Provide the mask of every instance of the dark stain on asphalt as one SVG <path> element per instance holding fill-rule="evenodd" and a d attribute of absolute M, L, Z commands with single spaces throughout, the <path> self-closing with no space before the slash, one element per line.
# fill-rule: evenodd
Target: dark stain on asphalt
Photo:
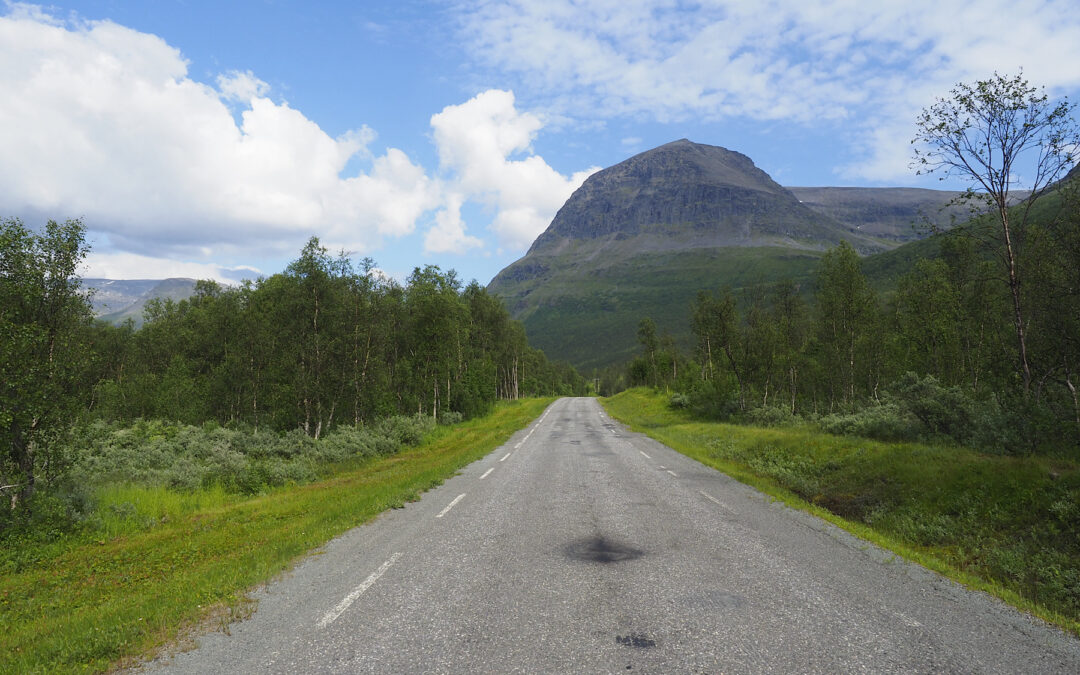
<path fill-rule="evenodd" d="M 647 649 L 656 647 L 656 641 L 640 634 L 631 634 L 624 636 L 616 635 L 615 639 L 617 643 L 626 646 L 630 646 L 636 648 Z"/>
<path fill-rule="evenodd" d="M 641 557 L 645 553 L 638 549 L 611 540 L 602 536 L 593 536 L 584 538 L 573 542 L 566 546 L 564 550 L 567 556 L 572 559 L 585 562 L 594 562 L 604 564 L 609 564 L 631 560 Z"/>

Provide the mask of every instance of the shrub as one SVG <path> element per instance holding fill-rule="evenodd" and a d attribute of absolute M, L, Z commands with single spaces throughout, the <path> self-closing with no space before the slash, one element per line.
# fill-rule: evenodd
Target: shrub
<path fill-rule="evenodd" d="M 946 436 L 958 442 L 964 442 L 972 434 L 971 403 L 967 395 L 958 387 L 943 387 L 931 374 L 921 378 L 914 373 L 908 372 L 891 386 L 887 393 L 889 398 L 894 401 L 918 420 L 928 437 L 939 436 Z"/>
<path fill-rule="evenodd" d="M 799 417 L 793 413 L 790 407 L 781 405 L 774 405 L 770 406 L 762 406 L 751 410 L 746 413 L 746 419 L 749 423 L 760 426 L 777 427 L 795 425 L 801 421 Z"/>
<path fill-rule="evenodd" d="M 460 412 L 449 410 L 445 410 L 441 412 L 440 411 L 438 423 L 441 425 L 451 425 L 459 423 L 464 419 L 464 415 Z"/>
<path fill-rule="evenodd" d="M 684 410 L 690 408 L 692 403 L 691 397 L 684 393 L 676 392 L 669 398 L 669 406 L 674 409 Z"/>
<path fill-rule="evenodd" d="M 917 440 L 918 434 L 918 421 L 899 405 L 893 402 L 886 402 L 877 405 L 873 405 L 853 413 L 826 415 L 819 420 L 818 425 L 824 431 L 831 434 L 857 436 L 892 441 L 904 441 Z"/>
<path fill-rule="evenodd" d="M 400 445 L 415 445 L 420 443 L 424 435 L 435 429 L 436 423 L 433 418 L 422 414 L 411 416 L 392 416 L 379 420 L 375 427 L 377 433 L 388 438 Z M 396 452 L 396 446 L 391 452 Z"/>
<path fill-rule="evenodd" d="M 702 383 L 690 393 L 691 408 L 695 414 L 710 419 L 722 421 L 728 420 L 739 412 L 738 395 L 736 388 L 730 383 L 720 378 L 716 378 Z"/>

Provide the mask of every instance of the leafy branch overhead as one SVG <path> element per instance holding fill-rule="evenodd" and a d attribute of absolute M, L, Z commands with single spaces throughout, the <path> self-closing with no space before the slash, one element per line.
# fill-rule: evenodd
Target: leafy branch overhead
<path fill-rule="evenodd" d="M 1028 347 L 1030 320 L 1021 289 L 1026 274 L 1021 262 L 1023 244 L 1033 206 L 1075 162 L 1080 144 L 1080 129 L 1072 116 L 1075 105 L 1066 100 L 1054 103 L 1043 90 L 1030 85 L 1021 73 L 1011 77 L 995 73 L 990 79 L 954 86 L 949 97 L 939 99 L 917 117 L 913 167 L 918 174 L 939 173 L 941 178 L 957 178 L 968 183 L 967 191 L 957 199 L 971 205 L 981 204 L 984 211 L 998 223 L 994 254 L 1001 260 L 1012 300 L 1012 318 L 1016 343 L 1016 362 L 1025 393 L 1031 390 L 1033 376 Z M 1015 189 L 1025 189 L 1031 192 L 1017 208 L 1011 208 L 1010 193 Z"/>

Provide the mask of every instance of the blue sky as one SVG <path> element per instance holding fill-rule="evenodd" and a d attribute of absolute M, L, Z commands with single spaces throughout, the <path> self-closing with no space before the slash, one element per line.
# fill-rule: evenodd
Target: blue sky
<path fill-rule="evenodd" d="M 113 0 L 0 5 L 0 212 L 34 225 L 50 218 L 84 217 L 93 247 L 84 275 L 118 278 L 209 277 L 226 280 L 276 273 L 315 235 L 332 250 L 370 257 L 391 276 L 403 279 L 415 265 L 435 264 L 484 283 L 525 251 L 589 172 L 682 137 L 743 152 L 781 184 L 956 187 L 913 175 L 909 167 L 914 116 L 955 84 L 1019 70 L 1054 96 L 1080 100 L 1080 15 L 1073 0 L 913 0 L 902 2 L 747 0 L 519 0 L 512 2 L 348 2 Z"/>

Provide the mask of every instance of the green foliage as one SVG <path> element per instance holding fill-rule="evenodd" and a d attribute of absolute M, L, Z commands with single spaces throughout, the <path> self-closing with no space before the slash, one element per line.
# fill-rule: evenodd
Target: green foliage
<path fill-rule="evenodd" d="M 1080 463 L 1039 457 L 999 457 L 954 446 L 872 441 L 854 435 L 834 436 L 806 427 L 767 429 L 700 421 L 685 411 L 672 409 L 666 397 L 638 388 L 604 401 L 605 408 L 616 418 L 679 451 L 796 505 L 816 511 L 843 527 L 945 573 L 995 593 L 1073 631 L 1080 630 L 1080 488 Z M 941 385 L 907 377 L 905 390 L 922 399 L 941 400 Z M 879 405 L 879 420 L 904 415 L 897 402 Z"/>
<path fill-rule="evenodd" d="M 385 510 L 412 501 L 465 466 L 492 451 L 541 413 L 551 399 L 502 402 L 491 416 L 432 431 L 422 446 L 406 449 L 391 457 L 374 457 L 354 465 L 339 465 L 326 479 L 300 487 L 286 485 L 255 496 L 231 493 L 218 486 L 190 491 L 127 485 L 98 488 L 90 493 L 97 508 L 78 532 L 49 541 L 37 532 L 7 532 L 0 551 L 0 672 L 103 672 L 130 665 L 184 634 L 186 629 L 212 622 L 222 625 L 250 614 L 251 603 L 244 594 L 288 569 L 306 553 Z M 307 452 L 309 444 L 324 449 L 337 432 L 348 448 L 369 429 L 343 426 L 318 441 L 296 432 L 274 449 L 274 456 Z M 182 426 L 149 422 L 138 426 L 138 435 L 174 442 L 188 434 Z M 404 435 L 416 432 L 411 421 L 388 423 Z M 97 432 L 107 437 L 115 430 L 104 425 Z M 217 430 L 207 427 L 202 435 L 213 437 Z"/>
<path fill-rule="evenodd" d="M 0 495 L 12 495 L 11 506 L 30 501 L 40 478 L 48 483 L 58 475 L 65 459 L 63 451 L 56 443 L 80 409 L 91 359 L 85 340 L 90 317 L 88 300 L 80 294 L 77 271 L 86 253 L 85 229 L 78 219 L 59 224 L 50 220 L 39 235 L 32 232 L 16 219 L 0 221 L 0 487 Z"/>
<path fill-rule="evenodd" d="M 669 404 L 673 409 L 682 410 L 689 409 L 692 402 L 690 397 L 683 393 L 675 392 L 677 393 L 672 394 L 669 400 Z"/>
<path fill-rule="evenodd" d="M 579 260 L 572 251 L 566 258 L 542 259 L 552 268 L 544 277 L 519 280 L 504 277 L 492 282 L 491 291 L 504 299 L 514 315 L 522 321 L 531 344 L 556 359 L 568 361 L 583 372 L 626 364 L 641 350 L 635 332 L 642 317 L 653 318 L 659 335 L 669 332 L 679 350 L 689 354 L 695 346 L 689 326 L 690 308 L 699 290 L 730 287 L 736 296 L 746 287 L 792 278 L 806 286 L 821 251 L 762 246 L 763 247 L 698 248 L 669 252 L 641 253 L 629 256 L 622 252 Z"/>
<path fill-rule="evenodd" d="M 821 418 L 817 423 L 823 431 L 837 435 L 862 437 L 890 441 L 911 441 L 918 437 L 916 419 L 901 406 L 895 403 L 890 402 L 867 406 L 857 411 L 849 413 L 832 413 Z"/>
<path fill-rule="evenodd" d="M 297 429 L 281 434 L 275 432 L 232 429 L 210 425 L 203 427 L 154 421 L 140 421 L 131 426 L 98 421 L 81 430 L 72 443 L 78 459 L 70 471 L 71 481 L 83 485 L 127 484 L 188 490 L 220 486 L 228 492 L 254 494 L 271 487 L 310 482 L 326 470 L 328 464 L 399 452 L 404 447 L 416 445 L 434 428 L 434 422 L 427 416 L 395 416 L 381 419 L 371 426 L 340 426 L 317 440 Z"/>
<path fill-rule="evenodd" d="M 236 288 L 223 288 L 212 282 L 199 282 L 190 300 L 149 302 L 142 330 L 102 328 L 101 354 L 109 366 L 100 376 L 95 392 L 94 414 L 109 420 L 168 419 L 196 426 L 210 420 L 224 426 L 241 424 L 281 432 L 298 429 L 318 439 L 342 424 L 357 425 L 388 416 L 422 413 L 436 419 L 446 416 L 466 418 L 488 414 L 496 400 L 541 394 L 584 393 L 584 380 L 570 367 L 549 362 L 543 353 L 529 347 L 521 325 L 511 320 L 506 309 L 475 282 L 463 289 L 455 274 L 432 266 L 415 269 L 404 287 L 373 275 L 373 261 L 363 260 L 358 267 L 345 257 L 332 257 L 313 237 L 285 272 Z"/>
<path fill-rule="evenodd" d="M 970 206 L 972 214 L 984 213 L 996 226 L 988 229 L 990 236 L 979 240 L 1001 263 L 999 269 L 1009 291 L 1015 343 L 1013 357 L 1025 396 L 1030 395 L 1037 368 L 1029 341 L 1033 320 L 1031 304 L 1025 288 L 1029 282 L 1029 266 L 1039 264 L 1025 255 L 1029 240 L 1039 231 L 1031 217 L 1038 202 L 1057 179 L 1073 167 L 1080 142 L 1080 127 L 1072 116 L 1075 105 L 1065 100 L 1053 104 L 1043 90 L 1030 85 L 1021 75 L 1007 76 L 995 72 L 990 79 L 956 85 L 947 97 L 924 109 L 917 119 L 914 164 L 919 174 L 936 172 L 968 182 L 969 188 L 957 201 Z M 1012 209 L 1011 190 L 1028 188 L 1029 194 Z M 1077 419 L 1080 428 L 1080 406 Z"/>

